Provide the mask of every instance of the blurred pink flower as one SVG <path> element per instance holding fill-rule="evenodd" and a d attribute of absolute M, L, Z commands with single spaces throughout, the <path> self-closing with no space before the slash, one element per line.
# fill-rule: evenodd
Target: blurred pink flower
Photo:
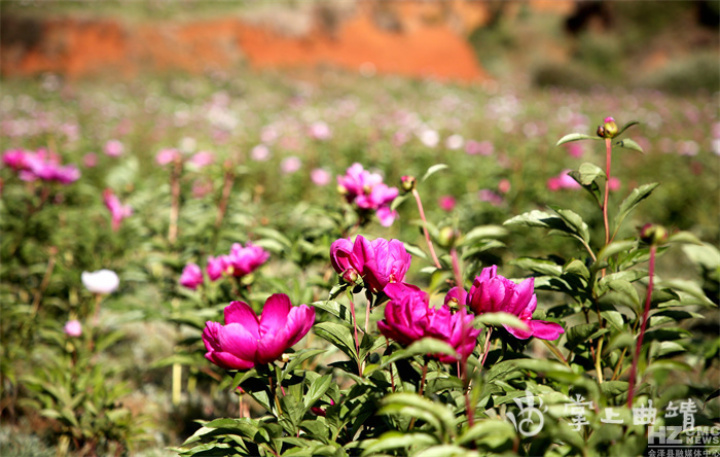
<path fill-rule="evenodd" d="M 193 263 L 188 263 L 184 268 L 180 277 L 179 282 L 184 287 L 194 290 L 200 285 L 204 282 L 203 274 L 201 268 L 197 264 Z"/>
<path fill-rule="evenodd" d="M 385 308 L 385 318 L 378 323 L 378 329 L 385 336 L 405 346 L 423 338 L 430 337 L 446 342 L 456 350 L 461 357 L 466 357 L 472 352 L 476 345 L 476 340 L 481 331 L 472 326 L 473 316 L 468 314 L 463 310 L 453 314 L 447 302 L 441 308 L 436 308 L 430 305 L 428 295 L 415 286 L 402 283 L 388 284 L 384 291 L 390 299 Z M 445 363 L 457 362 L 457 358 L 444 354 L 427 354 Z"/>
<path fill-rule="evenodd" d="M 286 294 L 273 294 L 265 303 L 259 318 L 248 304 L 236 300 L 224 309 L 225 325 L 216 322 L 208 321 L 202 335 L 203 341 L 208 352 L 204 355 L 208 360 L 224 369 L 233 370 L 248 370 L 259 364 L 268 364 L 281 357 L 282 353 L 301 340 L 315 323 L 315 309 L 305 304 L 294 308 Z"/>
<path fill-rule="evenodd" d="M 452 196 L 446 195 L 439 198 L 439 205 L 443 211 L 451 212 L 455 207 L 456 205 L 456 199 Z"/>
<path fill-rule="evenodd" d="M 122 220 L 132 215 L 133 211 L 129 205 L 122 205 L 118 198 L 111 189 L 107 188 L 103 193 L 103 197 L 105 205 L 110 211 L 111 215 L 113 232 L 119 230 Z"/>
<path fill-rule="evenodd" d="M 384 226 L 391 226 L 397 215 L 396 211 L 391 210 L 390 206 L 392 202 L 398 195 L 398 189 L 394 187 L 389 187 L 383 183 L 382 177 L 378 174 L 364 170 L 361 164 L 355 163 L 347 169 L 345 175 L 337 177 L 338 187 L 339 192 L 344 196 L 347 202 L 353 204 L 361 211 L 375 211 L 380 223 Z"/>
<path fill-rule="evenodd" d="M 501 179 L 498 185 L 498 191 L 503 194 L 507 194 L 510 190 L 511 188 L 511 184 L 509 180 L 507 179 Z"/>
<path fill-rule="evenodd" d="M 97 166 L 97 160 L 98 162 L 97 155 L 94 153 L 88 153 L 83 156 L 83 163 L 85 167 L 90 168 Z"/>
<path fill-rule="evenodd" d="M 18 149 L 8 151 L 3 154 L 3 163 L 17 171 L 21 180 L 26 181 L 34 181 L 38 179 L 45 181 L 55 181 L 64 184 L 69 184 L 79 179 L 81 175 L 79 169 L 73 165 L 61 166 L 59 154 L 43 149 L 39 149 L 35 152 Z"/>
<path fill-rule="evenodd" d="M 245 247 L 238 243 L 234 243 L 231 248 L 229 255 L 225 257 L 226 264 L 226 271 L 236 277 L 248 275 L 268 260 L 270 254 L 260 247 L 248 242 Z"/>
<path fill-rule="evenodd" d="M 192 156 L 190 159 L 190 163 L 194 165 L 198 168 L 202 168 L 211 164 L 214 163 L 215 157 L 211 152 L 205 151 L 200 151 Z"/>
<path fill-rule="evenodd" d="M 192 196 L 195 198 L 202 198 L 212 192 L 213 188 L 213 185 L 211 180 L 205 178 L 201 178 L 195 180 L 192 185 Z"/>
<path fill-rule="evenodd" d="M 491 155 L 494 151 L 494 147 L 491 142 L 487 141 L 478 142 L 474 140 L 468 140 L 466 143 L 465 150 L 467 154 L 472 155 L 481 155 L 486 156 Z"/>
<path fill-rule="evenodd" d="M 251 151 L 251 158 L 256 161 L 267 161 L 270 157 L 270 150 L 265 144 L 261 144 L 254 147 Z"/>
<path fill-rule="evenodd" d="M 311 179 L 314 184 L 321 187 L 329 184 L 331 179 L 330 173 L 326 170 L 322 168 L 317 168 L 311 171 Z"/>
<path fill-rule="evenodd" d="M 575 158 L 580 158 L 583 154 L 584 152 L 582 144 L 578 142 L 571 142 L 564 145 L 569 155 Z"/>
<path fill-rule="evenodd" d="M 489 189 L 481 189 L 478 193 L 478 198 L 480 201 L 487 202 L 495 206 L 500 206 L 503 202 L 503 198 L 499 195 L 493 191 Z"/>
<path fill-rule="evenodd" d="M 159 151 L 155 158 L 156 162 L 160 165 L 166 165 L 180 159 L 181 156 L 179 150 L 172 148 L 164 148 Z"/>
<path fill-rule="evenodd" d="M 123 154 L 124 150 L 124 145 L 118 140 L 114 139 L 106 142 L 104 149 L 105 154 L 112 157 L 117 157 Z"/>
<path fill-rule="evenodd" d="M 291 156 L 282 160 L 280 166 L 282 173 L 287 174 L 291 174 L 296 172 L 300 169 L 302 164 L 300 159 L 295 156 Z"/>
<path fill-rule="evenodd" d="M 613 191 L 617 191 L 620 187 L 621 183 L 618 177 L 611 176 L 609 180 L 609 190 Z"/>
<path fill-rule="evenodd" d="M 448 149 L 452 150 L 456 150 L 462 148 L 464 144 L 464 140 L 462 136 L 458 134 L 453 134 L 447 138 L 445 144 Z"/>
<path fill-rule="evenodd" d="M 228 265 L 227 256 L 222 255 L 217 257 L 209 256 L 207 262 L 206 270 L 209 278 L 213 281 L 215 281 L 221 277 L 226 272 Z"/>
<path fill-rule="evenodd" d="M 64 326 L 63 330 L 66 335 L 72 337 L 80 337 L 82 334 L 82 324 L 77 320 L 69 320 Z"/>
<path fill-rule="evenodd" d="M 318 121 L 311 124 L 308 129 L 308 135 L 312 138 L 318 140 L 325 140 L 330 139 L 332 135 L 331 131 L 329 127 L 326 123 L 322 121 Z"/>
<path fill-rule="evenodd" d="M 561 172 L 558 176 L 548 179 L 547 184 L 547 188 L 551 191 L 555 191 L 563 189 L 580 189 L 582 186 L 570 176 L 567 174 L 572 170 L 566 169 Z"/>
<path fill-rule="evenodd" d="M 27 162 L 27 158 L 28 154 L 32 154 L 32 152 L 21 149 L 11 149 L 13 150 L 8 150 L 3 153 L 2 160 L 3 164 L 17 171 L 20 170 L 28 168 Z"/>
<path fill-rule="evenodd" d="M 537 305 L 537 298 L 534 292 L 534 278 L 529 278 L 518 284 L 497 274 L 497 265 L 482 269 L 481 275 L 476 277 L 467 296 L 467 305 L 478 315 L 488 313 L 505 312 L 516 316 L 527 326 L 527 330 L 504 326 L 509 333 L 519 339 L 527 339 L 532 336 L 547 340 L 556 340 L 565 330 L 558 324 L 540 320 L 533 320 L 532 315 Z"/>
<path fill-rule="evenodd" d="M 371 242 L 359 234 L 353 243 L 350 239 L 341 238 L 331 244 L 330 253 L 331 262 L 336 272 L 349 282 L 353 282 L 356 277 L 362 277 L 365 285 L 371 292 L 376 293 L 382 291 L 387 284 L 395 282 L 402 282 L 413 258 L 407 252 L 402 242 L 394 239 L 389 241 L 379 238 Z"/>

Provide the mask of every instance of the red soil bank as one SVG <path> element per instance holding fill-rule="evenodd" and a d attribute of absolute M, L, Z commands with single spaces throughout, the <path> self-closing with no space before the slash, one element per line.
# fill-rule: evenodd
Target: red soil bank
<path fill-rule="evenodd" d="M 310 67 L 326 64 L 356 71 L 362 68 L 383 73 L 420 77 L 428 76 L 459 81 L 478 81 L 487 77 L 475 59 L 473 52 L 463 36 L 443 21 L 413 23 L 412 27 L 390 30 L 379 27 L 367 11 L 359 8 L 331 29 L 315 25 L 302 36 L 287 36 L 270 27 L 249 23 L 237 18 L 219 19 L 190 22 L 159 22 L 127 24 L 110 19 L 83 20 L 74 18 L 36 19 L 3 18 L 4 32 L 0 44 L 0 69 L 5 76 L 26 76 L 44 72 L 54 72 L 71 78 L 108 75 L 133 76 L 142 70 L 172 71 L 176 69 L 196 73 L 213 70 L 228 70 L 245 61 L 255 68 Z M 20 24 L 31 20 L 32 27 Z"/>

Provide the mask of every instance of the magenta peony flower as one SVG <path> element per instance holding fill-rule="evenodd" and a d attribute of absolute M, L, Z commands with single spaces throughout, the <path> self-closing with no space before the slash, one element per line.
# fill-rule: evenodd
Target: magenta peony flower
<path fill-rule="evenodd" d="M 32 153 L 28 151 L 21 149 L 14 149 L 12 150 L 8 150 L 3 153 L 2 160 L 3 164 L 17 171 L 20 170 L 25 169 L 29 166 L 26 164 L 27 160 L 27 156 Z"/>
<path fill-rule="evenodd" d="M 347 202 L 353 204 L 362 211 L 375 211 L 383 227 L 392 225 L 397 213 L 390 209 L 391 202 L 398 196 L 398 189 L 394 187 L 389 187 L 383 183 L 382 177 L 378 174 L 364 170 L 361 164 L 356 163 L 347 169 L 345 176 L 337 176 L 338 189 L 344 196 Z"/>
<path fill-rule="evenodd" d="M 213 363 L 225 369 L 234 370 L 245 370 L 253 368 L 257 364 L 268 364 L 279 358 L 282 353 L 302 339 L 314 324 L 315 310 L 307 305 L 293 307 L 286 294 L 273 294 L 265 303 L 261 316 L 257 316 L 249 305 L 243 302 L 235 301 L 224 309 L 225 325 L 215 322 L 207 322 L 202 337 L 207 350 L 205 357 Z"/>
<path fill-rule="evenodd" d="M 194 290 L 200 285 L 203 284 L 204 280 L 201 268 L 197 264 L 193 263 L 188 263 L 184 268 L 180 277 L 179 282 L 184 287 Z"/>
<path fill-rule="evenodd" d="M 233 244 L 229 255 L 224 258 L 227 263 L 226 271 L 236 277 L 243 276 L 251 273 L 260 266 L 267 261 L 269 257 L 269 253 L 263 249 L 248 242 L 244 248 L 239 242 Z"/>
<path fill-rule="evenodd" d="M 415 286 L 398 283 L 387 285 L 384 292 L 391 298 L 385 309 L 385 320 L 378 322 L 378 328 L 382 334 L 404 346 L 423 338 L 430 337 L 444 341 L 454 348 L 460 355 L 466 357 L 473 351 L 480 329 L 475 329 L 472 325 L 473 316 L 468 314 L 463 310 L 457 313 L 453 314 L 447 303 L 439 308 L 435 308 L 429 304 L 428 295 Z M 456 362 L 456 358 L 443 354 L 429 355 L 445 363 Z M 465 327 L 463 336 L 463 323 Z"/>
<path fill-rule="evenodd" d="M 330 255 L 333 267 L 346 281 L 353 282 L 353 278 L 359 276 L 363 278 L 366 287 L 374 293 L 382 291 L 388 283 L 402 282 L 413 258 L 407 252 L 402 242 L 395 240 L 387 240 L 379 238 L 371 242 L 358 234 L 354 243 L 347 239 L 339 239 L 332 243 Z"/>
<path fill-rule="evenodd" d="M 114 231 L 119 230 L 122 220 L 132 215 L 133 209 L 127 205 L 122 205 L 118 198 L 111 189 L 105 189 L 103 195 L 105 206 L 110 210 L 112 221 L 112 227 Z"/>
<path fill-rule="evenodd" d="M 227 270 L 228 264 L 227 256 L 220 256 L 216 257 L 210 256 L 208 258 L 206 270 L 209 277 L 213 282 L 220 278 L 223 274 Z"/>
<path fill-rule="evenodd" d="M 80 337 L 82 334 L 82 327 L 81 323 L 77 320 L 69 320 L 65 325 L 63 329 L 64 333 L 68 336 L 73 337 Z"/>
<path fill-rule="evenodd" d="M 39 179 L 50 182 L 55 181 L 64 184 L 72 183 L 80 178 L 80 171 L 73 165 L 62 166 L 60 163 L 60 158 L 57 154 L 44 149 L 40 149 L 35 152 L 17 149 L 5 152 L 2 159 L 4 164 L 17 171 L 21 180 L 30 182 Z"/>
<path fill-rule="evenodd" d="M 456 201 L 454 197 L 447 195 L 445 196 L 440 197 L 439 201 L 439 205 L 441 209 L 447 212 L 451 212 L 455 207 L 456 205 Z"/>
<path fill-rule="evenodd" d="M 558 324 L 540 320 L 533 320 L 532 315 L 537 305 L 537 299 L 534 293 L 534 278 L 529 278 L 518 284 L 496 274 L 497 266 L 482 269 L 480 276 L 476 277 L 467 297 L 467 305 L 478 315 L 490 312 L 505 312 L 516 316 L 528 326 L 527 330 L 518 329 L 505 326 L 506 330 L 518 339 L 526 339 L 532 336 L 547 340 L 556 340 L 565 330 Z"/>

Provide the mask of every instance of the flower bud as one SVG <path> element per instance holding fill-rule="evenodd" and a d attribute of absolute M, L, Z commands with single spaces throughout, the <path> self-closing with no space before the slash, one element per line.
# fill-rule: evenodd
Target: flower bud
<path fill-rule="evenodd" d="M 412 192 L 416 187 L 416 178 L 413 176 L 402 176 L 401 178 L 402 186 L 401 184 L 402 189 L 406 192 Z"/>
<path fill-rule="evenodd" d="M 611 138 L 615 137 L 618 133 L 618 127 L 614 120 L 614 118 L 610 117 L 605 117 L 603 125 L 598 127 L 597 133 L 599 137 L 606 138 Z"/>
<path fill-rule="evenodd" d="M 667 230 L 662 226 L 656 224 L 652 224 L 648 223 L 643 226 L 640 230 L 640 237 L 643 242 L 649 245 L 658 245 L 663 243 L 667 240 L 668 236 Z"/>
<path fill-rule="evenodd" d="M 288 353 L 283 353 L 281 356 L 281 361 L 284 363 L 286 363 L 290 361 L 290 354 Z"/>
<path fill-rule="evenodd" d="M 356 283 L 359 277 L 358 272 L 353 268 L 349 268 L 343 272 L 341 276 L 344 281 L 352 284 Z"/>
<path fill-rule="evenodd" d="M 439 231 L 438 237 L 438 241 L 441 246 L 446 247 L 450 247 L 454 245 L 458 238 L 458 232 L 454 228 L 450 226 L 446 226 Z"/>

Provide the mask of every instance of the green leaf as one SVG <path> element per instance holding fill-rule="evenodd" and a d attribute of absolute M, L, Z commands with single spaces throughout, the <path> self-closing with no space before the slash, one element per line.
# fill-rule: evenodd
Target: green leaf
<path fill-rule="evenodd" d="M 419 395 L 412 393 L 395 393 L 386 396 L 381 402 L 382 407 L 379 412 L 383 414 L 392 413 L 404 414 L 410 417 L 416 417 L 430 423 L 444 436 L 455 435 L 455 414 L 444 404 L 435 402 Z"/>
<path fill-rule="evenodd" d="M 510 265 L 515 265 L 519 267 L 533 272 L 537 274 L 558 277 L 562 274 L 562 266 L 550 260 L 525 257 L 521 257 L 510 261 Z"/>
<path fill-rule="evenodd" d="M 615 241 L 609 244 L 601 249 L 597 256 L 597 261 L 598 263 L 614 255 L 619 253 L 628 251 L 637 245 L 637 241 L 633 240 L 627 240 L 625 241 Z"/>
<path fill-rule="evenodd" d="M 621 135 L 623 133 L 629 128 L 635 125 L 637 125 L 640 123 L 637 121 L 631 121 L 627 123 L 622 127 L 620 128 L 615 136 L 617 137 Z"/>
<path fill-rule="evenodd" d="M 599 167 L 594 164 L 590 163 L 583 163 L 578 170 L 578 177 L 577 181 L 582 185 L 585 186 L 589 185 L 599 176 L 606 178 L 605 172 Z"/>
<path fill-rule="evenodd" d="M 515 428 L 508 422 L 496 419 L 478 420 L 470 429 L 469 427 L 457 440 L 457 444 L 465 445 L 469 443 L 473 443 L 477 445 L 484 445 L 491 449 L 496 449 L 514 440 L 516 436 Z"/>
<path fill-rule="evenodd" d="M 447 355 L 457 358 L 458 355 L 454 348 L 447 343 L 437 339 L 426 337 L 414 342 L 407 348 L 395 351 L 391 355 L 384 357 L 381 365 L 368 365 L 364 374 L 367 376 L 378 369 L 381 369 L 400 360 L 420 355 L 440 354 Z"/>
<path fill-rule="evenodd" d="M 632 140 L 628 138 L 625 139 L 616 141 L 615 146 L 627 149 L 634 150 L 639 152 L 644 153 L 644 151 L 639 144 Z"/>
<path fill-rule="evenodd" d="M 434 165 L 429 168 L 421 179 L 423 182 L 438 171 L 449 168 L 448 165 L 444 164 L 437 164 L 435 165 Z"/>
<path fill-rule="evenodd" d="M 404 433 L 397 431 L 391 431 L 383 434 L 380 438 L 375 441 L 371 442 L 361 455 L 362 456 L 376 455 L 383 451 L 400 448 L 407 449 L 413 447 L 427 447 L 438 443 L 437 439 L 433 436 L 425 433 Z"/>
<path fill-rule="evenodd" d="M 354 361 L 358 359 L 358 355 L 356 352 L 352 330 L 344 325 L 331 322 L 323 322 L 318 324 L 315 324 L 314 329 L 315 334 L 329 342 L 339 349 Z"/>
<path fill-rule="evenodd" d="M 624 220 L 637 206 L 641 201 L 648 197 L 659 184 L 657 183 L 648 183 L 650 184 L 645 184 L 637 188 L 633 189 L 629 196 L 624 199 L 620 206 L 619 211 L 614 224 L 614 232 L 616 232 Z"/>
<path fill-rule="evenodd" d="M 570 210 L 557 208 L 552 208 L 567 224 L 567 225 L 573 229 L 572 233 L 578 236 L 587 243 L 590 243 L 590 238 L 588 226 L 578 214 Z"/>
<path fill-rule="evenodd" d="M 444 444 L 442 445 L 430 447 L 414 455 L 414 457 L 479 457 L 480 453 L 452 444 Z"/>
<path fill-rule="evenodd" d="M 407 199 L 408 199 L 411 194 L 407 193 L 408 194 L 401 195 L 395 198 L 392 202 L 390 207 L 392 211 L 394 211 Z"/>
<path fill-rule="evenodd" d="M 336 301 L 332 300 L 326 301 L 323 300 L 312 303 L 311 306 L 326 311 L 351 325 L 352 323 L 352 316 L 349 309 L 344 305 Z"/>
<path fill-rule="evenodd" d="M 475 227 L 463 236 L 462 243 L 464 245 L 471 244 L 477 240 L 480 240 L 488 238 L 498 238 L 506 236 L 508 233 L 507 229 L 497 225 L 484 225 Z"/>
<path fill-rule="evenodd" d="M 556 147 L 566 143 L 574 141 L 583 140 L 587 139 L 588 140 L 602 140 L 604 139 L 597 136 L 592 136 L 584 134 L 578 133 L 573 133 L 566 135 L 559 140 L 556 144 Z"/>
<path fill-rule="evenodd" d="M 512 314 L 504 312 L 496 312 L 492 313 L 484 313 L 474 318 L 473 325 L 477 323 L 481 323 L 487 326 L 497 327 L 503 325 L 520 330 L 527 331 L 528 329 L 527 325 L 516 316 Z"/>
<path fill-rule="evenodd" d="M 310 408 L 317 400 L 321 398 L 330 387 L 333 383 L 332 376 L 328 374 L 321 377 L 314 381 L 308 390 L 306 394 L 303 398 L 303 403 L 306 409 Z"/>
<path fill-rule="evenodd" d="M 686 231 L 679 231 L 669 236 L 667 240 L 667 244 L 688 244 L 702 246 L 703 244 L 695 235 L 690 232 Z"/>

